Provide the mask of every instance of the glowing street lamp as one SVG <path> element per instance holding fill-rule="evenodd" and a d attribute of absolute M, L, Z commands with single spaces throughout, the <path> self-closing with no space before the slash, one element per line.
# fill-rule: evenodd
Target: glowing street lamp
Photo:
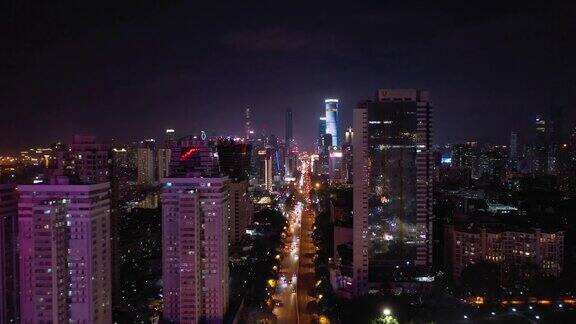
<path fill-rule="evenodd" d="M 385 308 L 383 311 L 383 315 L 386 316 L 390 316 L 392 313 L 390 309 L 389 308 Z"/>

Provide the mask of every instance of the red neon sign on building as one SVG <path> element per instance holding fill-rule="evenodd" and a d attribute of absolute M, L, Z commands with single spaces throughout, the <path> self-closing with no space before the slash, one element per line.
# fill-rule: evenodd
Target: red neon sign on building
<path fill-rule="evenodd" d="M 193 155 L 199 151 L 199 149 L 195 147 L 193 147 L 189 149 L 180 156 L 180 161 L 184 161 L 188 159 Z"/>

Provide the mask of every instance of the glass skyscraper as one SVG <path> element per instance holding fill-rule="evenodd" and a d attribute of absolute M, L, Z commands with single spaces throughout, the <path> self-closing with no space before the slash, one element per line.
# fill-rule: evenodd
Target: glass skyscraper
<path fill-rule="evenodd" d="M 338 138 L 339 120 L 338 113 L 338 109 L 339 99 L 325 99 L 326 117 L 326 134 L 330 134 L 332 137 L 332 146 L 338 146 L 339 144 Z"/>
<path fill-rule="evenodd" d="M 408 277 L 428 270 L 432 260 L 432 153 L 432 111 L 427 92 L 419 90 L 379 90 L 375 101 L 368 101 L 361 104 L 354 112 L 354 188 L 354 278 L 357 295 L 366 294 L 369 282 L 373 288 L 398 276 Z"/>

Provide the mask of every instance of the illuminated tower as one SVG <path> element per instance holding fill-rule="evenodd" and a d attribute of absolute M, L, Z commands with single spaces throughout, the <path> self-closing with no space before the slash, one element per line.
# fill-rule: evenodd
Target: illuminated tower
<path fill-rule="evenodd" d="M 273 168 L 272 149 L 263 149 L 258 151 L 259 175 L 259 185 L 267 190 L 272 190 L 273 182 Z"/>
<path fill-rule="evenodd" d="M 251 116 L 250 112 L 250 108 L 246 108 L 245 113 L 245 132 L 246 140 L 250 140 L 252 136 L 253 132 L 251 128 L 251 123 L 250 116 Z"/>
<path fill-rule="evenodd" d="M 338 134 L 339 124 L 338 109 L 339 99 L 325 99 L 326 115 L 326 134 L 330 134 L 332 137 L 332 146 L 339 146 Z"/>

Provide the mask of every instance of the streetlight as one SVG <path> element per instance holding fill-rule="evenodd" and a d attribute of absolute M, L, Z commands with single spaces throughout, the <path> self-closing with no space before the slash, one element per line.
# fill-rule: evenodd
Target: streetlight
<path fill-rule="evenodd" d="M 389 308 L 385 308 L 383 311 L 383 315 L 386 316 L 390 316 L 392 312 L 391 311 Z"/>

